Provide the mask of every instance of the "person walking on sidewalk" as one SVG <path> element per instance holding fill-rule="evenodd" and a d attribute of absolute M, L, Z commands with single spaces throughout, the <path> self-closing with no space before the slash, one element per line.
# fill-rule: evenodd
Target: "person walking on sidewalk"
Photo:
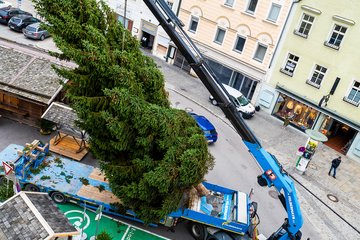
<path fill-rule="evenodd" d="M 330 169 L 328 175 L 330 175 L 332 170 L 334 170 L 333 175 L 334 178 L 336 178 L 336 170 L 339 165 L 340 165 L 341 161 L 341 156 L 339 156 L 339 157 L 332 160 L 332 164 Z"/>

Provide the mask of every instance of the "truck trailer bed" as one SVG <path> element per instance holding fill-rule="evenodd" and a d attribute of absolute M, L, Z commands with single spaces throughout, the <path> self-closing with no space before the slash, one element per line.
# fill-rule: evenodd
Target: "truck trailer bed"
<path fill-rule="evenodd" d="M 39 187 L 43 191 L 45 188 L 48 192 L 54 190 L 76 197 L 77 196 L 110 204 L 111 203 L 119 202 L 119 199 L 112 193 L 108 182 L 106 181 L 104 176 L 98 168 L 84 164 L 78 162 L 56 154 L 51 153 L 51 155 L 46 157 L 37 169 L 30 169 L 30 170 L 26 179 L 19 179 L 22 184 L 30 183 Z M 24 146 L 12 144 L 0 152 L 0 162 L 5 161 L 15 162 L 19 158 L 17 152 L 18 150 L 22 150 Z"/>

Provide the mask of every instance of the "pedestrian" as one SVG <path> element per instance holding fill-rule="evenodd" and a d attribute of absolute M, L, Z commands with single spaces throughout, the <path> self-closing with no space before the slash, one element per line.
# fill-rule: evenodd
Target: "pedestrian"
<path fill-rule="evenodd" d="M 336 178 L 336 170 L 339 165 L 340 165 L 341 161 L 341 156 L 339 156 L 339 157 L 332 160 L 332 164 L 330 169 L 328 175 L 330 175 L 332 170 L 334 170 L 333 175 L 334 178 Z"/>
<path fill-rule="evenodd" d="M 291 113 L 289 113 L 285 115 L 285 117 L 282 128 L 283 128 L 283 129 L 287 127 L 292 119 Z"/>

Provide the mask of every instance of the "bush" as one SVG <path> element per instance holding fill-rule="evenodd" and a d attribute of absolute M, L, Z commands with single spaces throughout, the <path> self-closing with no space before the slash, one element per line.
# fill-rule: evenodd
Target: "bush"
<path fill-rule="evenodd" d="M 106 232 L 105 231 L 101 232 L 101 233 L 97 235 L 96 239 L 99 240 L 112 240 L 112 237 Z"/>

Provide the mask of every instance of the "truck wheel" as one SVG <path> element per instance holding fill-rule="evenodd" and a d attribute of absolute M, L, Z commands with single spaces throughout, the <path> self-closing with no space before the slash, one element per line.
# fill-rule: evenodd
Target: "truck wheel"
<path fill-rule="evenodd" d="M 51 197 L 55 203 L 62 204 L 66 203 L 67 201 L 65 196 L 63 196 L 65 195 L 59 192 L 53 192 L 51 195 Z"/>
<path fill-rule="evenodd" d="M 233 240 L 233 239 L 228 233 L 221 231 L 214 234 L 215 239 L 214 237 L 214 239 L 219 240 Z"/>
<path fill-rule="evenodd" d="M 25 191 L 38 192 L 40 191 L 39 187 L 38 187 L 35 185 L 31 184 L 27 184 L 24 189 Z"/>
<path fill-rule="evenodd" d="M 204 240 L 206 236 L 206 230 L 205 226 L 199 223 L 194 222 L 190 222 L 190 230 L 189 228 L 191 235 L 195 238 L 193 239 L 200 240 Z"/>
<path fill-rule="evenodd" d="M 212 99 L 211 102 L 214 106 L 217 106 L 218 104 L 216 100 L 214 99 Z"/>

